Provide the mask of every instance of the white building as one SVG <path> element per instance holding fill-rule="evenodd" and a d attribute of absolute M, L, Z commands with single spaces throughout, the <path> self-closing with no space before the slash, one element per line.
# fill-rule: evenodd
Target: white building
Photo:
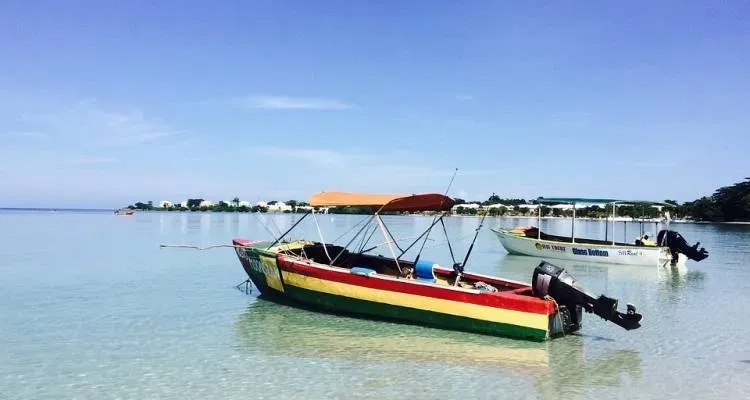
<path fill-rule="evenodd" d="M 169 208 L 173 207 L 173 203 L 165 200 L 160 202 L 159 205 L 160 208 Z"/>
<path fill-rule="evenodd" d="M 277 202 L 277 203 L 271 205 L 267 205 L 267 208 L 269 212 L 283 212 L 287 211 L 289 212 L 294 211 L 292 207 L 281 202 Z"/>
<path fill-rule="evenodd" d="M 212 202 L 208 200 L 203 200 L 199 205 L 199 207 L 209 207 L 213 206 L 213 202 Z"/>
<path fill-rule="evenodd" d="M 477 203 L 466 203 L 464 204 L 454 205 L 451 209 L 452 213 L 456 213 L 459 208 L 466 210 L 467 209 L 473 209 L 477 210 L 481 208 L 481 205 Z"/>

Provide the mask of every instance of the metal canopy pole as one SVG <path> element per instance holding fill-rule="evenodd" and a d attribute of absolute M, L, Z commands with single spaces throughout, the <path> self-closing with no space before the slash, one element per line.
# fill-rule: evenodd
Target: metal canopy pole
<path fill-rule="evenodd" d="M 538 240 L 542 239 L 541 238 L 541 204 L 537 204 L 538 208 L 538 222 L 537 226 L 538 230 Z"/>
<path fill-rule="evenodd" d="M 605 243 L 608 239 L 608 224 L 606 222 L 606 216 L 605 218 Z M 606 208 L 605 206 L 605 210 L 606 212 Z"/>
<path fill-rule="evenodd" d="M 612 232 L 613 230 L 613 236 L 612 243 L 614 246 L 615 242 L 615 227 L 616 209 L 616 203 L 613 203 L 612 225 L 613 227 Z"/>
<path fill-rule="evenodd" d="M 339 252 L 330 263 L 332 267 L 338 259 L 344 252 L 348 247 L 360 234 L 364 230 L 368 227 L 369 223 L 374 219 L 376 214 L 368 218 L 368 222 L 363 225 L 360 229 L 350 240 Z"/>
<path fill-rule="evenodd" d="M 572 239 L 572 243 L 575 243 L 575 226 L 576 208 L 576 204 L 577 203 L 573 202 L 573 210 L 572 227 L 571 225 L 572 233 L 571 232 Z"/>
<path fill-rule="evenodd" d="M 281 235 L 270 245 L 265 249 L 269 249 L 281 241 L 281 239 L 285 236 L 291 231 L 303 220 L 309 215 L 311 214 L 311 211 L 310 211 L 306 213 L 296 222 L 286 231 Z"/>
<path fill-rule="evenodd" d="M 434 226 L 439 222 L 443 222 L 442 221 L 444 215 L 442 215 L 438 218 L 434 219 L 431 225 L 421 234 L 408 246 L 407 246 L 397 258 L 398 260 L 401 257 L 409 250 L 424 236 L 429 233 Z M 422 246 L 422 249 L 420 249 L 420 255 L 424 245 L 425 242 L 426 244 L 427 239 L 426 239 Z"/>
<path fill-rule="evenodd" d="M 389 240 L 389 234 L 379 214 L 374 214 L 376 215 L 376 219 L 380 227 L 384 237 L 386 240 L 390 251 L 398 269 L 400 273 L 404 273 L 403 272 L 399 264 L 399 261 L 391 244 L 391 240 L 396 240 L 391 236 Z"/>
<path fill-rule="evenodd" d="M 323 246 L 324 252 L 330 263 L 332 259 L 329 253 L 321 230 L 316 217 L 314 209 L 312 209 L 311 212 L 314 221 L 320 238 Z"/>

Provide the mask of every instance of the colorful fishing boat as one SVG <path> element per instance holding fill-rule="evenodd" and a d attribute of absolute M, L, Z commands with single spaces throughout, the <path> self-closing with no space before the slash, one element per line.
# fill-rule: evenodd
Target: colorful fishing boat
<path fill-rule="evenodd" d="M 393 320 L 408 323 L 522 339 L 542 341 L 577 331 L 581 328 L 582 311 L 591 312 L 628 330 L 638 328 L 642 317 L 630 303 L 625 314 L 617 311 L 618 300 L 601 295 L 597 297 L 585 292 L 566 271 L 546 262 L 540 263 L 534 271 L 531 284 L 465 271 L 474 241 L 461 261 L 455 259 L 443 219 L 454 203 L 453 199 L 442 194 L 385 195 L 333 192 L 321 192 L 311 196 L 309 204 L 313 207 L 276 240 L 262 242 L 239 238 L 233 240 L 233 246 L 250 282 L 261 292 L 261 296 L 304 307 L 344 314 Z M 319 227 L 320 240 L 285 240 L 286 236 L 310 214 L 315 222 L 315 207 L 334 207 L 339 206 L 371 207 L 373 213 L 366 216 L 358 231 L 344 246 L 325 242 Z M 382 213 L 436 211 L 429 227 L 408 246 L 401 247 L 384 222 Z M 438 223 L 442 226 L 452 258 L 452 267 L 448 268 L 420 257 L 431 231 Z M 386 241 L 392 257 L 371 254 L 370 240 L 379 227 Z M 404 255 L 421 243 L 421 248 L 413 260 L 405 260 Z M 474 236 L 475 242 L 483 222 L 482 218 Z M 348 249 L 355 241 L 359 241 L 357 248 Z"/>
<path fill-rule="evenodd" d="M 556 259 L 612 264 L 667 266 L 665 265 L 680 266 L 685 265 L 688 259 L 700 261 L 708 257 L 708 252 L 703 248 L 698 249 L 700 242 L 690 247 L 680 233 L 669 229 L 669 218 L 666 218 L 667 227 L 659 231 L 655 241 L 645 235 L 642 228 L 645 221 L 636 221 L 641 223 L 640 235 L 631 242 L 615 241 L 616 211 L 618 206 L 669 206 L 669 204 L 650 201 L 634 201 L 611 199 L 567 198 L 538 198 L 538 226 L 517 227 L 512 229 L 491 229 L 505 249 L 511 254 L 533 256 Z M 605 238 L 599 239 L 576 237 L 575 231 L 576 207 L 582 204 L 598 204 L 612 207 L 611 232 L 609 223 L 605 221 Z M 543 204 L 557 205 L 562 204 L 572 205 L 571 236 L 563 236 L 546 233 L 541 230 L 541 208 Z M 660 220 L 647 220 L 658 226 Z M 623 221 L 626 230 L 628 221 Z M 623 237 L 628 233 L 624 230 Z"/>

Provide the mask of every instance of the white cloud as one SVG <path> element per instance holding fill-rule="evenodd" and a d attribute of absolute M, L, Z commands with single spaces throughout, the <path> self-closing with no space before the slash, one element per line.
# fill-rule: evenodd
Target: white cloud
<path fill-rule="evenodd" d="M 474 99 L 474 97 L 473 95 L 465 94 L 459 94 L 457 95 L 456 96 L 456 100 L 460 102 L 469 101 Z"/>
<path fill-rule="evenodd" d="M 245 107 L 265 109 L 310 110 L 337 110 L 354 108 L 355 105 L 345 101 L 337 99 L 310 97 L 298 97 L 267 95 L 253 95 L 242 98 L 235 99 L 235 103 Z"/>

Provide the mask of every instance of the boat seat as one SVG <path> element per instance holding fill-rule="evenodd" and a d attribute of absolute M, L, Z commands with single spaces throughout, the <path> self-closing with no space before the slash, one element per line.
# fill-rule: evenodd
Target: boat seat
<path fill-rule="evenodd" d="M 359 275 L 368 276 L 376 274 L 376 271 L 372 269 L 367 267 L 356 266 L 351 268 L 350 272 L 353 274 Z"/>
<path fill-rule="evenodd" d="M 419 260 L 414 267 L 414 273 L 415 279 L 428 282 L 435 283 L 436 279 L 434 272 L 434 268 L 437 264 L 431 261 L 423 260 Z"/>

